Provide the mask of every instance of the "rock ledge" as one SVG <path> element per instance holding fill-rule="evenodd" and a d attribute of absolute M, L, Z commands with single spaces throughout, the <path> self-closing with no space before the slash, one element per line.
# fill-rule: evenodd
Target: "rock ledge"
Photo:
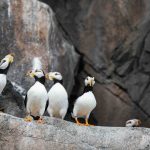
<path fill-rule="evenodd" d="M 101 126 L 93 127 L 82 127 L 78 126 L 73 123 L 61 120 L 54 118 L 44 117 L 45 124 L 40 125 L 35 122 L 29 123 L 24 122 L 24 120 L 7 114 L 0 113 L 0 150 L 7 150 L 11 148 L 11 150 L 65 150 L 76 150 L 81 149 L 88 150 L 93 149 L 91 150 L 102 149 L 111 149 L 118 150 L 120 149 L 125 150 L 133 150 L 142 149 L 140 150 L 150 149 L 150 129 L 146 128 L 136 128 L 114 127 L 99 127 Z"/>

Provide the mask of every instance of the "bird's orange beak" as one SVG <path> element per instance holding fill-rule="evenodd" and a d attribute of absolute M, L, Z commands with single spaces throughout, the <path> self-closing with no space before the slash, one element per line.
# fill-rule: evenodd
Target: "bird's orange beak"
<path fill-rule="evenodd" d="M 32 77 L 32 79 L 35 75 L 34 72 L 30 71 L 28 71 L 26 75 Z"/>
<path fill-rule="evenodd" d="M 46 78 L 50 80 L 54 80 L 55 77 L 54 76 L 52 72 L 46 74 Z"/>
<path fill-rule="evenodd" d="M 15 60 L 14 59 L 15 54 L 13 53 L 11 53 L 9 54 L 4 57 L 8 58 L 10 63 L 11 63 Z"/>
<path fill-rule="evenodd" d="M 8 55 L 12 55 L 10 56 L 15 57 L 15 53 L 11 53 Z"/>
<path fill-rule="evenodd" d="M 49 75 L 48 72 L 45 76 L 46 79 L 49 79 Z"/>

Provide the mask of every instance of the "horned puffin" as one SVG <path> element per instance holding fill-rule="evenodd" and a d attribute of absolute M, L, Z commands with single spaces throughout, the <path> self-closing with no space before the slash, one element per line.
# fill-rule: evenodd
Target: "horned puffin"
<path fill-rule="evenodd" d="M 63 83 L 63 79 L 61 73 L 57 72 L 51 72 L 46 75 L 46 77 L 47 79 L 52 80 L 54 81 L 54 85 L 51 88 L 48 93 L 49 101 L 48 109 L 47 110 L 50 116 L 53 117 L 57 117 L 63 119 L 64 119 L 65 116 L 67 112 L 68 106 L 68 95 L 66 90 L 62 84 Z"/>
<path fill-rule="evenodd" d="M 35 83 L 33 85 L 28 91 L 26 95 L 25 101 L 24 101 L 27 113 L 28 116 L 25 119 L 25 121 L 29 122 L 33 120 L 31 119 L 37 120 L 38 123 L 43 123 L 42 117 L 45 111 L 46 107 L 46 106 L 48 99 L 47 91 L 44 85 L 45 83 L 45 76 L 44 71 L 40 68 L 42 67 L 34 67 L 34 69 L 28 72 L 27 75 L 35 79 Z M 39 63 L 40 64 L 39 60 L 36 57 L 35 61 L 36 59 L 35 63 Z M 34 65 L 37 66 L 37 64 Z"/>
<path fill-rule="evenodd" d="M 1 94 L 6 85 L 7 81 L 7 76 L 6 78 L 7 74 L 7 73 L 9 69 L 11 63 L 13 63 L 14 59 L 14 54 L 9 54 L 7 55 L 1 60 L 0 65 L 0 94 Z"/>
<path fill-rule="evenodd" d="M 90 77 L 88 76 L 85 80 L 85 86 L 83 94 L 79 97 L 77 99 L 75 102 L 73 110 L 72 117 L 76 119 L 75 120 L 78 125 L 82 125 L 89 126 L 90 124 L 88 122 L 89 117 L 91 112 L 96 106 L 96 99 L 93 93 L 93 87 L 95 83 L 94 77 Z M 85 122 L 87 123 L 84 124 L 80 123 L 78 120 L 78 118 L 85 118 Z"/>
<path fill-rule="evenodd" d="M 126 127 L 139 127 L 141 125 L 141 121 L 138 119 L 132 119 L 127 121 L 126 122 Z"/>

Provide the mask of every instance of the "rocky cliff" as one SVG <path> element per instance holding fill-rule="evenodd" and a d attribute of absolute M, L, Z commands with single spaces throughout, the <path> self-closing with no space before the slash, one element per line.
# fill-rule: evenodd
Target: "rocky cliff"
<path fill-rule="evenodd" d="M 150 67 L 149 51 L 150 45 L 149 30 L 150 32 L 150 1 L 146 0 L 134 0 L 130 1 L 126 0 L 109 0 L 105 1 L 101 0 L 82 0 L 78 1 L 70 0 L 40 0 L 51 6 L 55 13 L 57 18 L 69 36 L 75 46 L 76 49 L 81 55 L 80 67 L 77 74 L 75 87 L 72 95 L 76 97 L 76 93 L 80 93 L 83 85 L 83 78 L 87 75 L 95 76 L 97 83 L 94 90 L 97 99 L 98 105 L 94 112 L 94 117 L 97 121 L 99 125 L 123 125 L 128 118 L 140 118 L 145 126 L 150 126 L 150 108 L 149 110 L 150 103 L 149 99 Z"/>
<path fill-rule="evenodd" d="M 0 27 L 0 55 L 2 59 L 7 53 L 13 52 L 16 54 L 14 63 L 11 67 L 9 71 L 8 78 L 13 86 L 11 89 L 9 85 L 7 89 L 3 92 L 4 97 L 1 100 L 1 109 L 4 109 L 4 111 L 13 115 L 22 116 L 20 113 L 15 113 L 15 108 L 23 112 L 23 98 L 13 96 L 17 93 L 24 96 L 31 85 L 33 84 L 34 80 L 26 77 L 26 72 L 32 68 L 32 60 L 36 57 L 40 57 L 43 65 L 43 69 L 45 72 L 52 71 L 59 71 L 63 74 L 64 85 L 70 94 L 74 84 L 74 77 L 77 71 L 77 67 L 79 56 L 75 51 L 74 47 L 68 39 L 55 17 L 55 15 L 51 8 L 47 5 L 36 0 L 26 0 L 28 1 L 20 0 L 7 0 L 9 1 L 2 0 L 0 3 Z M 47 89 L 51 88 L 50 87 L 51 82 L 47 82 Z M 19 103 L 22 103 L 22 109 L 18 108 Z M 13 94 L 10 92 L 5 92 L 8 89 L 11 92 L 13 88 Z M 13 100 L 15 105 L 11 105 Z"/>
<path fill-rule="evenodd" d="M 0 57 L 2 57 L 9 52 L 16 52 L 16 57 L 15 62 L 11 68 L 8 75 L 9 79 L 13 85 L 13 95 L 9 96 L 7 92 L 4 92 L 5 97 L 8 97 L 7 105 L 4 99 L 2 103 L 6 105 L 4 111 L 8 113 L 20 116 L 20 114 L 15 112 L 16 107 L 22 112 L 22 105 L 20 108 L 22 101 L 20 97 L 14 98 L 14 94 L 24 95 L 33 82 L 33 81 L 25 77 L 25 73 L 31 68 L 31 61 L 36 56 L 41 58 L 43 65 L 45 71 L 56 70 L 61 72 L 64 77 L 64 83 L 70 95 L 70 104 L 69 115 L 72 108 L 72 105 L 77 96 L 81 94 L 83 87 L 83 80 L 88 75 L 95 76 L 96 83 L 94 91 L 98 104 L 91 117 L 93 122 L 99 125 L 120 126 L 124 126 L 125 121 L 132 118 L 140 118 L 144 126 L 150 127 L 150 103 L 149 99 L 150 79 L 150 58 L 150 41 L 150 31 L 150 2 L 147 0 L 110 0 L 106 1 L 100 0 L 79 0 L 28 0 L 0 0 Z M 12 105 L 12 100 L 14 105 L 13 110 L 9 109 Z M 50 83 L 47 83 L 47 90 L 50 86 Z"/>
<path fill-rule="evenodd" d="M 105 149 L 110 150 L 135 150 L 139 149 L 142 150 L 146 150 L 150 149 L 150 129 L 146 128 L 134 128 L 104 127 L 83 127 L 75 125 L 74 123 L 68 122 L 54 118 L 44 117 L 45 123 L 41 125 L 35 122 L 29 123 L 23 121 L 25 120 L 4 114 L 0 114 L 0 150 L 7 150 L 11 148 L 11 150 L 47 150 L 45 149 L 54 150 L 101 150 Z"/>

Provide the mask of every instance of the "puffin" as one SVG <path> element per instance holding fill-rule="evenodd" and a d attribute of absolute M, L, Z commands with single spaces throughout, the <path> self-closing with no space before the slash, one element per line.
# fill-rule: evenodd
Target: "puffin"
<path fill-rule="evenodd" d="M 126 127 L 139 127 L 141 125 L 141 121 L 138 119 L 132 119 L 127 121 L 126 122 Z"/>
<path fill-rule="evenodd" d="M 0 65 L 0 96 L 2 92 L 6 85 L 7 81 L 7 73 L 11 64 L 13 63 L 14 59 L 14 54 L 9 54 L 7 55 L 1 60 Z"/>
<path fill-rule="evenodd" d="M 34 69 L 30 71 L 28 71 L 27 76 L 31 76 L 30 77 L 35 79 L 35 82 L 27 92 L 24 103 L 26 108 L 27 115 L 25 119 L 24 120 L 28 122 L 30 122 L 34 119 L 35 121 L 36 119 L 38 123 L 43 123 L 43 121 L 42 117 L 45 111 L 47 104 L 48 100 L 48 96 L 47 91 L 44 85 L 45 83 L 45 74 L 43 70 L 41 69 Z"/>
<path fill-rule="evenodd" d="M 46 78 L 50 80 L 53 80 L 54 84 L 53 85 L 49 91 L 48 94 L 49 100 L 49 104 L 47 110 L 50 116 L 51 117 L 55 117 L 59 118 L 64 119 L 65 116 L 67 112 L 68 108 L 68 95 L 66 90 L 63 85 L 63 78 L 61 74 L 62 73 L 56 72 L 48 72 L 50 73 L 46 74 Z"/>
<path fill-rule="evenodd" d="M 73 113 L 72 111 L 72 116 L 75 120 L 78 126 L 79 125 L 91 126 L 88 122 L 88 121 L 90 114 L 92 111 L 96 106 L 96 99 L 93 93 L 93 87 L 95 83 L 94 77 L 87 76 L 89 77 L 86 77 L 84 82 L 85 84 L 84 91 L 82 95 L 76 99 L 76 100 L 74 104 Z M 79 118 L 84 118 L 85 120 L 85 124 L 79 122 L 78 119 Z"/>

